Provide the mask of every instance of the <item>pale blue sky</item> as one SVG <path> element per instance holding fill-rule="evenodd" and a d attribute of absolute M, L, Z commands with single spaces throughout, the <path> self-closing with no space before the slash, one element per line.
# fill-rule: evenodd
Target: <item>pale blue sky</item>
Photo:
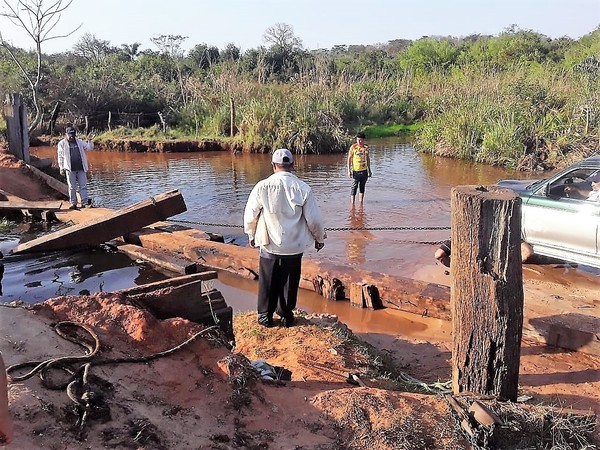
<path fill-rule="evenodd" d="M 576 39 L 591 32 L 600 25 L 600 0 L 415 0 L 411 1 L 395 0 L 169 0 L 75 0 L 60 20 L 60 33 L 68 32 L 81 23 L 81 28 L 71 37 L 45 42 L 43 52 L 50 53 L 70 50 L 75 42 L 86 32 L 108 41 L 113 47 L 140 41 L 143 49 L 156 49 L 149 39 L 154 35 L 169 34 L 188 36 L 183 46 L 187 50 L 201 42 L 221 48 L 232 42 L 244 50 L 265 44 L 262 37 L 266 29 L 278 22 L 290 23 L 306 49 L 329 48 L 338 44 L 374 44 L 402 38 L 414 40 L 426 35 L 449 35 L 457 37 L 478 33 L 496 35 L 512 24 L 541 33 L 553 38 L 568 36 Z M 1 17 L 0 28 L 4 37 L 20 47 L 29 48 L 33 45 L 19 30 Z"/>

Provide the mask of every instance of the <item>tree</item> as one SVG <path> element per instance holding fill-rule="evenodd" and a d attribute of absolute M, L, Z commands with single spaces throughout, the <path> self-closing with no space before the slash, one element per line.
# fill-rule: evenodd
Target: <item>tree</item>
<path fill-rule="evenodd" d="M 279 75 L 282 80 L 290 77 L 295 73 L 297 73 L 302 55 L 302 43 L 300 39 L 295 36 L 291 25 L 284 23 L 276 23 L 265 31 L 263 38 L 270 45 L 267 57 L 267 63 L 271 68 L 272 72 Z"/>
<path fill-rule="evenodd" d="M 99 39 L 95 36 L 86 32 L 73 47 L 73 53 L 91 62 L 99 63 L 109 54 L 114 52 L 115 50 L 110 47 L 110 41 Z"/>
<path fill-rule="evenodd" d="M 202 44 L 198 44 L 192 48 L 188 54 L 188 56 L 194 63 L 196 67 L 205 70 L 209 69 L 213 65 L 219 62 L 220 57 L 220 53 L 218 48 L 214 46 L 209 46 L 203 42 Z"/>
<path fill-rule="evenodd" d="M 181 98 L 184 105 L 187 103 L 187 97 L 184 90 L 183 76 L 181 64 L 183 56 L 182 44 L 187 38 L 187 36 L 175 35 L 159 35 L 150 39 L 159 49 L 161 53 L 171 59 L 175 67 L 176 72 L 181 95 Z"/>
<path fill-rule="evenodd" d="M 276 47 L 284 53 L 289 54 L 295 50 L 302 49 L 302 41 L 295 36 L 292 25 L 284 23 L 276 23 L 276 24 L 268 28 L 265 32 L 263 36 L 264 41 L 274 47 Z"/>
<path fill-rule="evenodd" d="M 135 42 L 132 44 L 123 44 L 121 45 L 121 49 L 122 53 L 126 56 L 127 60 L 132 61 L 136 60 L 136 59 L 139 55 L 140 51 L 139 50 L 141 45 L 139 42 Z"/>
<path fill-rule="evenodd" d="M 229 43 L 221 53 L 221 58 L 224 60 L 230 60 L 235 61 L 239 59 L 240 57 L 240 48 L 236 46 L 232 43 Z"/>
<path fill-rule="evenodd" d="M 3 0 L 4 5 L 0 17 L 6 18 L 14 25 L 23 29 L 34 42 L 36 58 L 35 72 L 29 71 L 23 61 L 15 51 L 13 46 L 6 40 L 0 31 L 0 45 L 10 56 L 28 83 L 31 92 L 35 115 L 28 128 L 30 132 L 39 126 L 42 120 L 42 110 L 40 106 L 39 85 L 42 78 L 42 44 L 49 40 L 66 37 L 78 30 L 81 25 L 65 34 L 51 34 L 58 24 L 62 13 L 71 5 L 72 1 L 55 0 L 49 4 L 43 0 L 18 0 L 14 2 L 7 0 Z"/>

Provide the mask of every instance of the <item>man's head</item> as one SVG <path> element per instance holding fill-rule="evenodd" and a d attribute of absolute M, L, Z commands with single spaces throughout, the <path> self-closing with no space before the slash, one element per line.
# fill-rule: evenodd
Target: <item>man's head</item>
<path fill-rule="evenodd" d="M 357 142 L 361 144 L 365 142 L 364 141 L 366 137 L 364 132 L 359 132 L 358 134 L 357 132 L 356 138 Z"/>
<path fill-rule="evenodd" d="M 272 163 L 276 168 L 288 171 L 290 170 L 293 164 L 293 156 L 291 152 L 287 149 L 278 149 L 273 153 L 272 158 Z"/>
<path fill-rule="evenodd" d="M 593 190 L 600 190 L 600 171 L 598 172 L 597 172 L 588 178 L 588 181 L 590 181 Z"/>
<path fill-rule="evenodd" d="M 65 133 L 68 139 L 70 140 L 74 140 L 76 136 L 76 131 L 72 126 L 71 128 L 70 126 L 66 128 Z"/>

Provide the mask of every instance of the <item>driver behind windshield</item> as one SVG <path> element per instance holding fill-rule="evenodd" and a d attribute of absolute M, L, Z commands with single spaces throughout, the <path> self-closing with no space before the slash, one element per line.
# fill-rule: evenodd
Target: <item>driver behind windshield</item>
<path fill-rule="evenodd" d="M 577 192 L 583 198 L 587 200 L 600 202 L 600 170 L 589 177 L 584 181 L 591 182 L 591 190 L 584 189 L 578 188 L 574 186 L 565 186 L 565 192 L 568 196 L 570 192 Z"/>
<path fill-rule="evenodd" d="M 588 200 L 596 201 L 600 202 L 600 171 L 589 177 L 587 181 L 590 181 L 592 190 L 588 193 Z"/>

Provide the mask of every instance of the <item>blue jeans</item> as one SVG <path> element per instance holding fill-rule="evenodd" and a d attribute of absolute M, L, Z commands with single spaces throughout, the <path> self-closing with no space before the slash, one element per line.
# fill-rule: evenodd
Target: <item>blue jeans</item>
<path fill-rule="evenodd" d="M 79 192 L 81 197 L 81 204 L 84 205 L 86 204 L 88 199 L 87 190 L 87 179 L 86 172 L 82 170 L 74 171 L 68 171 L 67 169 L 66 173 L 67 183 L 69 191 L 69 199 L 72 205 L 77 205 L 77 187 L 79 188 Z"/>

